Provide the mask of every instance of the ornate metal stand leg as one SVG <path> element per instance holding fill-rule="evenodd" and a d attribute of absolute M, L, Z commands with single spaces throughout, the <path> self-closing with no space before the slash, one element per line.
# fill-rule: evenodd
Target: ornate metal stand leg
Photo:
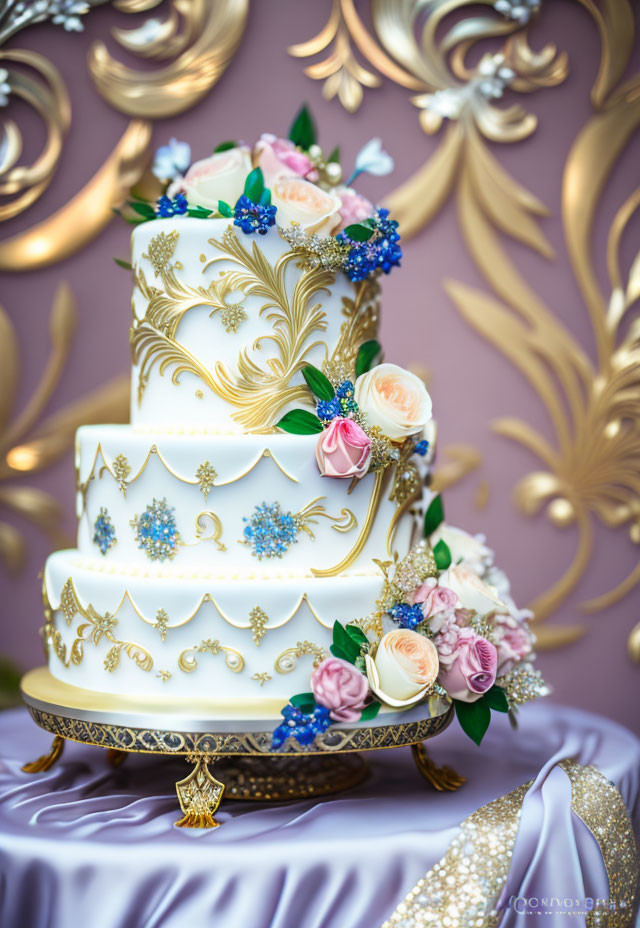
<path fill-rule="evenodd" d="M 438 791 L 454 791 L 458 789 L 466 782 L 466 778 L 458 773 L 452 768 L 448 766 L 438 766 L 428 755 L 423 743 L 411 745 L 412 754 L 417 767 L 422 776 Z"/>
<path fill-rule="evenodd" d="M 24 764 L 21 769 L 26 773 L 39 773 L 49 770 L 62 754 L 64 746 L 64 739 L 61 735 L 56 735 L 53 740 L 51 748 L 49 753 L 41 756 L 34 761 Z"/>
<path fill-rule="evenodd" d="M 120 766 L 127 758 L 128 752 L 113 748 L 109 748 L 106 753 L 107 761 L 110 766 L 115 768 Z"/>
<path fill-rule="evenodd" d="M 214 815 L 220 804 L 225 787 L 224 784 L 214 778 L 209 771 L 208 763 L 216 758 L 205 755 L 195 755 L 187 758 L 190 763 L 194 764 L 194 769 L 187 777 L 176 783 L 176 789 L 183 817 L 174 824 L 178 827 L 213 828 L 221 824 L 215 820 Z"/>

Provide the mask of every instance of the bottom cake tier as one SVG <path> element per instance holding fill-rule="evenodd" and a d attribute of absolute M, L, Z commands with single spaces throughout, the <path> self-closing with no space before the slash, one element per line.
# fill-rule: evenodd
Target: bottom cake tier
<path fill-rule="evenodd" d="M 220 717 L 254 717 L 253 711 L 276 718 L 291 695 L 308 690 L 312 666 L 329 654 L 334 620 L 345 622 L 366 618 L 373 612 L 382 587 L 382 576 L 378 571 L 346 573 L 334 578 L 316 578 L 304 572 L 283 571 L 281 576 L 263 574 L 258 570 L 231 576 L 177 572 L 173 569 L 116 569 L 70 550 L 57 552 L 48 559 L 44 577 L 45 621 L 44 638 L 52 674 L 65 683 L 113 695 L 203 700 L 219 706 Z"/>

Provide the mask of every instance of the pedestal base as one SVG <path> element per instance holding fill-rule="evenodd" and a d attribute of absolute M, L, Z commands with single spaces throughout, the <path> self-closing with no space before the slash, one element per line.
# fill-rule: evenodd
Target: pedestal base
<path fill-rule="evenodd" d="M 445 729 L 453 717 L 450 706 L 439 702 L 404 713 L 388 713 L 369 723 L 332 726 L 304 748 L 292 738 L 276 752 L 271 748 L 271 732 L 277 721 L 236 722 L 234 731 L 229 724 L 199 716 L 189 720 L 189 728 L 177 726 L 185 724 L 184 716 L 147 706 L 143 716 L 137 703 L 114 698 L 115 709 L 105 709 L 105 696 L 58 682 L 45 667 L 26 674 L 21 683 L 23 698 L 35 722 L 55 735 L 50 753 L 23 767 L 24 772 L 36 773 L 49 769 L 62 753 L 64 738 L 106 748 L 108 762 L 116 766 L 130 753 L 182 754 L 193 766 L 191 773 L 175 785 L 183 816 L 176 824 L 180 827 L 216 827 L 215 813 L 225 791 L 233 798 L 261 801 L 285 801 L 329 794 L 355 786 L 366 776 L 366 763 L 356 752 L 414 745 L 414 757 L 421 774 L 438 789 L 456 789 L 465 781 L 449 768 L 439 768 L 426 756 L 422 742 Z M 209 768 L 222 778 L 218 781 Z"/>

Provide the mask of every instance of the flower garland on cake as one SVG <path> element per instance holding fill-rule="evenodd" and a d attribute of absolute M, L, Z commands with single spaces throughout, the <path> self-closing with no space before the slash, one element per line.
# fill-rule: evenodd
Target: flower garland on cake
<path fill-rule="evenodd" d="M 338 146 L 327 157 L 317 143 L 315 125 L 308 110 L 304 105 L 293 122 L 286 140 L 264 132 L 253 147 L 233 141 L 221 142 L 209 157 L 191 163 L 191 150 L 189 144 L 174 139 L 157 150 L 152 171 L 164 184 L 165 191 L 155 204 L 135 195 L 128 203 L 129 215 L 119 213 L 131 224 L 172 217 L 229 218 L 243 233 L 264 235 L 275 225 L 294 250 L 308 259 L 334 271 L 343 271 L 353 283 L 387 273 L 400 265 L 402 253 L 397 225 L 386 209 L 377 208 L 351 185 L 364 172 L 382 177 L 393 169 L 393 159 L 383 150 L 379 139 L 372 139 L 358 154 L 354 169 L 347 183 L 343 183 Z M 127 262 L 115 259 L 120 266 L 129 267 Z"/>
<path fill-rule="evenodd" d="M 514 722 L 517 706 L 550 691 L 533 665 L 535 638 L 527 622 L 532 614 L 515 606 L 505 575 L 495 566 L 493 553 L 486 545 L 482 535 L 473 536 L 446 523 L 440 495 L 433 497 L 424 517 L 424 539 L 414 546 L 405 558 L 378 564 L 385 575 L 377 613 L 360 622 L 334 624 L 331 655 L 317 665 L 311 676 L 311 692 L 293 696 L 282 711 L 283 720 L 274 731 L 272 745 L 277 750 L 292 736 L 302 745 L 309 745 L 333 723 L 363 722 L 375 718 L 383 705 L 399 712 L 433 697 L 453 705 L 462 730 L 479 745 L 495 711 L 509 713 Z M 382 636 L 366 630 L 381 624 Z"/>

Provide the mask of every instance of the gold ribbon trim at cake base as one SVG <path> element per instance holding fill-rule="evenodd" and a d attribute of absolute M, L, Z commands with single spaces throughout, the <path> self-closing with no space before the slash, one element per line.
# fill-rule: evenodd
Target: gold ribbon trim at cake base
<path fill-rule="evenodd" d="M 529 781 L 506 795 L 480 808 L 461 823 L 459 832 L 443 857 L 416 885 L 381 928 L 422 928 L 427 925 L 463 928 L 472 924 L 478 928 L 497 928 L 505 912 L 496 908 L 508 877 L 510 864 L 517 837 L 523 802 L 533 781 Z M 559 765 L 571 780 L 571 809 L 586 825 L 598 845 L 609 880 L 608 902 L 614 902 L 615 909 L 593 909 L 586 918 L 588 928 L 604 923 L 609 928 L 631 928 L 639 872 L 637 851 L 630 819 L 618 789 L 593 766 L 583 766 L 565 759 Z"/>

